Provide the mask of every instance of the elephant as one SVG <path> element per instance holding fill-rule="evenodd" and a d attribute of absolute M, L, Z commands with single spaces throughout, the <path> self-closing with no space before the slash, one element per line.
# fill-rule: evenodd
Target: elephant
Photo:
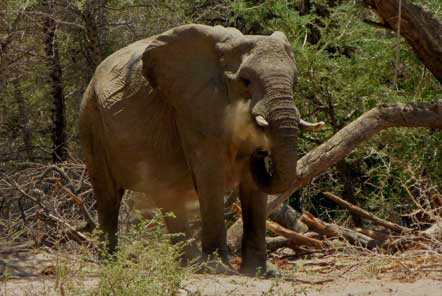
<path fill-rule="evenodd" d="M 113 53 L 98 66 L 84 94 L 80 109 L 80 141 L 83 154 L 95 195 L 99 223 L 111 252 L 115 250 L 117 243 L 118 216 L 121 199 L 126 189 L 141 192 L 153 200 L 156 206 L 166 212 L 173 212 L 175 217 L 165 218 L 168 232 L 189 234 L 185 204 L 189 200 L 199 200 L 202 225 L 201 244 L 203 257 L 215 254 L 228 266 L 228 251 L 226 241 L 226 229 L 223 212 L 223 196 L 234 188 L 239 190 L 244 229 L 241 249 L 242 261 L 240 272 L 253 275 L 258 269 L 265 271 L 267 258 L 265 239 L 266 202 L 267 194 L 278 194 L 287 190 L 296 177 L 297 141 L 300 128 L 313 129 L 321 125 L 302 121 L 293 99 L 293 89 L 296 78 L 296 67 L 291 47 L 283 32 L 275 32 L 269 36 L 243 35 L 238 29 L 196 24 L 189 24 L 176 27 L 161 34 L 138 41 Z M 190 257 L 201 254 L 191 245 L 183 252 Z"/>

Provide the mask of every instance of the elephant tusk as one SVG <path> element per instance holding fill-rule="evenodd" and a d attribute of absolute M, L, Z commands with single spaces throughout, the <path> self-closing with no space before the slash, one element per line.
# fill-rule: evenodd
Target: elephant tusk
<path fill-rule="evenodd" d="M 320 129 L 326 124 L 322 121 L 316 123 L 312 123 L 305 121 L 302 118 L 300 121 L 300 125 L 303 130 L 315 131 Z"/>
<path fill-rule="evenodd" d="M 255 117 L 255 120 L 258 126 L 260 126 L 265 127 L 269 125 L 269 124 L 263 116 L 259 115 Z"/>

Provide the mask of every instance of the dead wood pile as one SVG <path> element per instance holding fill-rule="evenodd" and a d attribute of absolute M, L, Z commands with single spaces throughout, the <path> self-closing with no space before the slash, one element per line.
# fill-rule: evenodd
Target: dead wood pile
<path fill-rule="evenodd" d="M 414 219 L 413 228 L 411 228 L 388 221 L 346 201 L 334 194 L 329 192 L 322 193 L 350 213 L 360 216 L 365 222 L 366 228 L 351 228 L 325 222 L 305 210 L 298 220 L 309 228 L 305 233 L 300 233 L 295 229 L 290 229 L 272 221 L 267 221 L 267 230 L 274 236 L 267 239 L 267 243 L 269 251 L 285 247 L 301 253 L 309 250 L 333 250 L 333 242 L 337 240 L 344 241 L 352 245 L 370 250 L 375 250 L 391 254 L 408 250 L 427 250 L 438 254 L 442 252 L 442 209 L 439 196 L 432 196 L 434 209 L 427 210 L 417 203 L 418 210 L 404 216 L 413 215 Z M 230 249 L 234 251 L 240 250 L 240 233 L 229 229 L 230 236 L 228 240 Z M 238 205 L 232 205 L 239 218 L 241 211 Z M 231 228 L 239 226 L 235 223 Z M 291 221 L 293 218 L 286 218 Z"/>
<path fill-rule="evenodd" d="M 74 242 L 91 245 L 89 231 L 95 227 L 96 216 L 92 189 L 84 165 L 79 161 L 55 165 L 32 164 L 26 169 L 11 175 L 0 177 L 0 239 L 0 253 L 11 252 L 43 246 L 53 247 L 66 242 Z M 332 250 L 334 241 L 344 241 L 352 245 L 370 250 L 375 249 L 389 254 L 412 249 L 427 250 L 442 254 L 442 216 L 441 199 L 438 195 L 431 198 L 434 206 L 432 210 L 427 210 L 417 205 L 417 209 L 409 214 L 422 220 L 422 225 L 416 220 L 412 228 L 382 219 L 370 212 L 352 204 L 329 192 L 323 194 L 349 212 L 360 216 L 364 221 L 365 228 L 354 228 L 323 221 L 308 212 L 298 213 L 286 205 L 279 208 L 267 223 L 269 234 L 267 241 L 269 252 L 285 247 L 297 252 Z M 237 203 L 233 203 L 227 210 L 235 214 L 226 216 L 234 221 L 241 216 L 241 210 Z M 241 232 L 239 232 L 234 243 L 229 239 L 229 246 L 233 252 L 238 252 Z M 232 227 L 238 227 L 235 222 Z"/>
<path fill-rule="evenodd" d="M 54 165 L 29 164 L 27 168 L 11 175 L 3 175 L 0 179 L 0 239 L 0 252 L 12 252 L 36 247 L 45 246 L 53 247 L 60 243 L 71 241 L 82 243 L 89 243 L 89 239 L 83 230 L 89 230 L 95 227 L 93 194 L 84 165 L 79 161 Z"/>

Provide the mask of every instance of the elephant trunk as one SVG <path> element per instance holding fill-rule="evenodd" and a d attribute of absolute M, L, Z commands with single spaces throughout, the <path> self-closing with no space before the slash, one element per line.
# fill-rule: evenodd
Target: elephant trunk
<path fill-rule="evenodd" d="M 252 113 L 261 115 L 267 119 L 269 124 L 268 128 L 271 145 L 270 155 L 265 151 L 257 151 L 251 159 L 251 170 L 257 184 L 260 189 L 268 194 L 278 194 L 288 190 L 290 186 L 296 177 L 297 149 L 297 144 L 299 132 L 299 126 L 300 116 L 293 100 L 292 83 L 286 80 L 286 83 L 279 83 L 278 87 L 274 86 L 266 91 L 265 98 L 259 103 L 255 107 Z"/>

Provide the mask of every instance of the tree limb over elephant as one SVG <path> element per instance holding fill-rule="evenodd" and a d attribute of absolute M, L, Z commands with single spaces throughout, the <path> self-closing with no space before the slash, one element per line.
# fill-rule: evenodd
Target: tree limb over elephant
<path fill-rule="evenodd" d="M 290 190 L 278 196 L 270 196 L 267 205 L 267 216 L 282 203 L 288 199 L 293 193 L 307 184 L 314 178 L 347 156 L 358 145 L 366 141 L 384 129 L 392 127 L 420 127 L 442 129 L 442 99 L 440 99 L 434 103 L 413 103 L 401 104 L 381 105 L 365 113 L 348 125 L 343 128 L 329 139 L 299 159 L 297 166 L 297 177 L 292 184 Z M 241 222 L 239 219 L 229 228 L 228 235 L 229 244 L 235 248 L 238 244 L 238 239 L 241 235 Z"/>

